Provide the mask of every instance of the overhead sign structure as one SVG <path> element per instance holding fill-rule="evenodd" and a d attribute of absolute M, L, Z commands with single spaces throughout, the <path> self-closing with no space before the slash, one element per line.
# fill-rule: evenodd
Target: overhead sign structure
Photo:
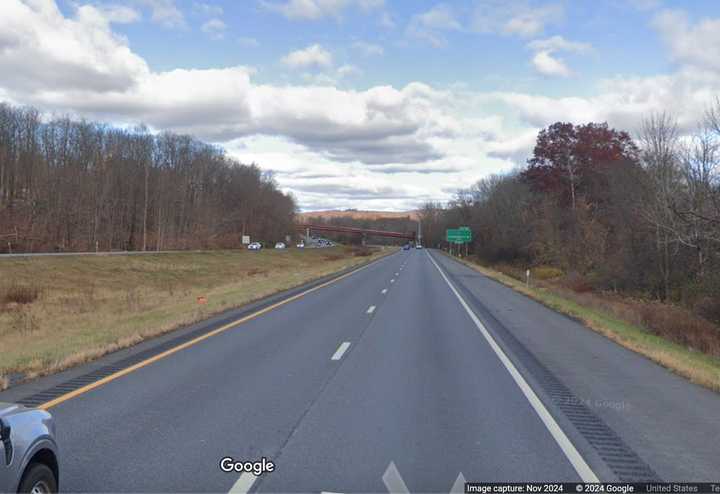
<path fill-rule="evenodd" d="M 471 230 L 467 227 L 462 227 L 455 229 L 448 229 L 446 232 L 446 240 L 451 243 L 458 243 L 456 244 L 469 243 L 472 239 L 472 234 Z"/>

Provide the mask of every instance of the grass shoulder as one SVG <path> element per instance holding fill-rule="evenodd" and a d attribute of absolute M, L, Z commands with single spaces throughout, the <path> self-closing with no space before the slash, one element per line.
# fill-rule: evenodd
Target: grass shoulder
<path fill-rule="evenodd" d="M 466 259 L 453 258 L 475 270 L 537 301 L 554 310 L 579 320 L 588 327 L 621 345 L 644 356 L 695 383 L 716 391 L 720 392 L 720 358 L 693 349 L 653 333 L 637 324 L 627 321 L 608 310 L 603 310 L 602 305 L 597 299 L 589 306 L 577 300 L 573 300 L 560 290 L 556 290 L 551 286 L 530 286 L 508 275 Z M 591 295 L 584 295 L 583 301 L 590 300 Z"/>
<path fill-rule="evenodd" d="M 0 390 L 14 382 L 60 371 L 173 330 L 179 327 L 206 319 L 226 310 L 242 306 L 275 293 L 298 286 L 390 253 L 392 249 L 357 249 L 336 247 L 324 249 L 299 249 L 252 251 L 238 250 L 154 254 L 131 256 L 82 256 L 0 259 L 0 349 Z"/>

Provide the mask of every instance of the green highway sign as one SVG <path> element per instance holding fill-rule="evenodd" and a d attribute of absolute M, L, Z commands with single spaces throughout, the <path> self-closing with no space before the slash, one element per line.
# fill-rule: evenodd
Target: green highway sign
<path fill-rule="evenodd" d="M 472 235 L 471 230 L 467 227 L 461 227 L 457 229 L 448 229 L 446 232 L 446 241 L 453 243 L 466 243 L 472 241 Z"/>

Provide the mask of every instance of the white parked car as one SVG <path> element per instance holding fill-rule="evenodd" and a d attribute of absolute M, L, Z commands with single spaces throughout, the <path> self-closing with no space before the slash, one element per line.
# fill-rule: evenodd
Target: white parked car
<path fill-rule="evenodd" d="M 253 242 L 248 245 L 248 250 L 258 250 L 262 249 L 262 245 L 258 242 Z"/>
<path fill-rule="evenodd" d="M 286 249 L 286 244 L 282 242 L 277 242 L 275 245 L 275 249 Z"/>
<path fill-rule="evenodd" d="M 302 242 L 301 242 L 296 245 L 297 248 L 304 248 L 305 246 L 306 245 Z"/>

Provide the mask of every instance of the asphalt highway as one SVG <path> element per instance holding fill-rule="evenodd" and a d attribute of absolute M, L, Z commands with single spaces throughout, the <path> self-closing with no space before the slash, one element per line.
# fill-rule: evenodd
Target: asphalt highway
<path fill-rule="evenodd" d="M 73 492 L 461 492 L 463 481 L 613 481 L 618 480 L 717 481 L 720 451 L 720 396 L 691 384 L 642 357 L 624 349 L 579 324 L 516 293 L 436 251 L 414 249 L 390 255 L 354 273 L 66 401 L 52 408 L 58 427 L 61 449 L 61 490 Z M 261 475 L 221 471 L 220 461 L 227 456 L 239 461 L 272 460 L 275 470 Z"/>

